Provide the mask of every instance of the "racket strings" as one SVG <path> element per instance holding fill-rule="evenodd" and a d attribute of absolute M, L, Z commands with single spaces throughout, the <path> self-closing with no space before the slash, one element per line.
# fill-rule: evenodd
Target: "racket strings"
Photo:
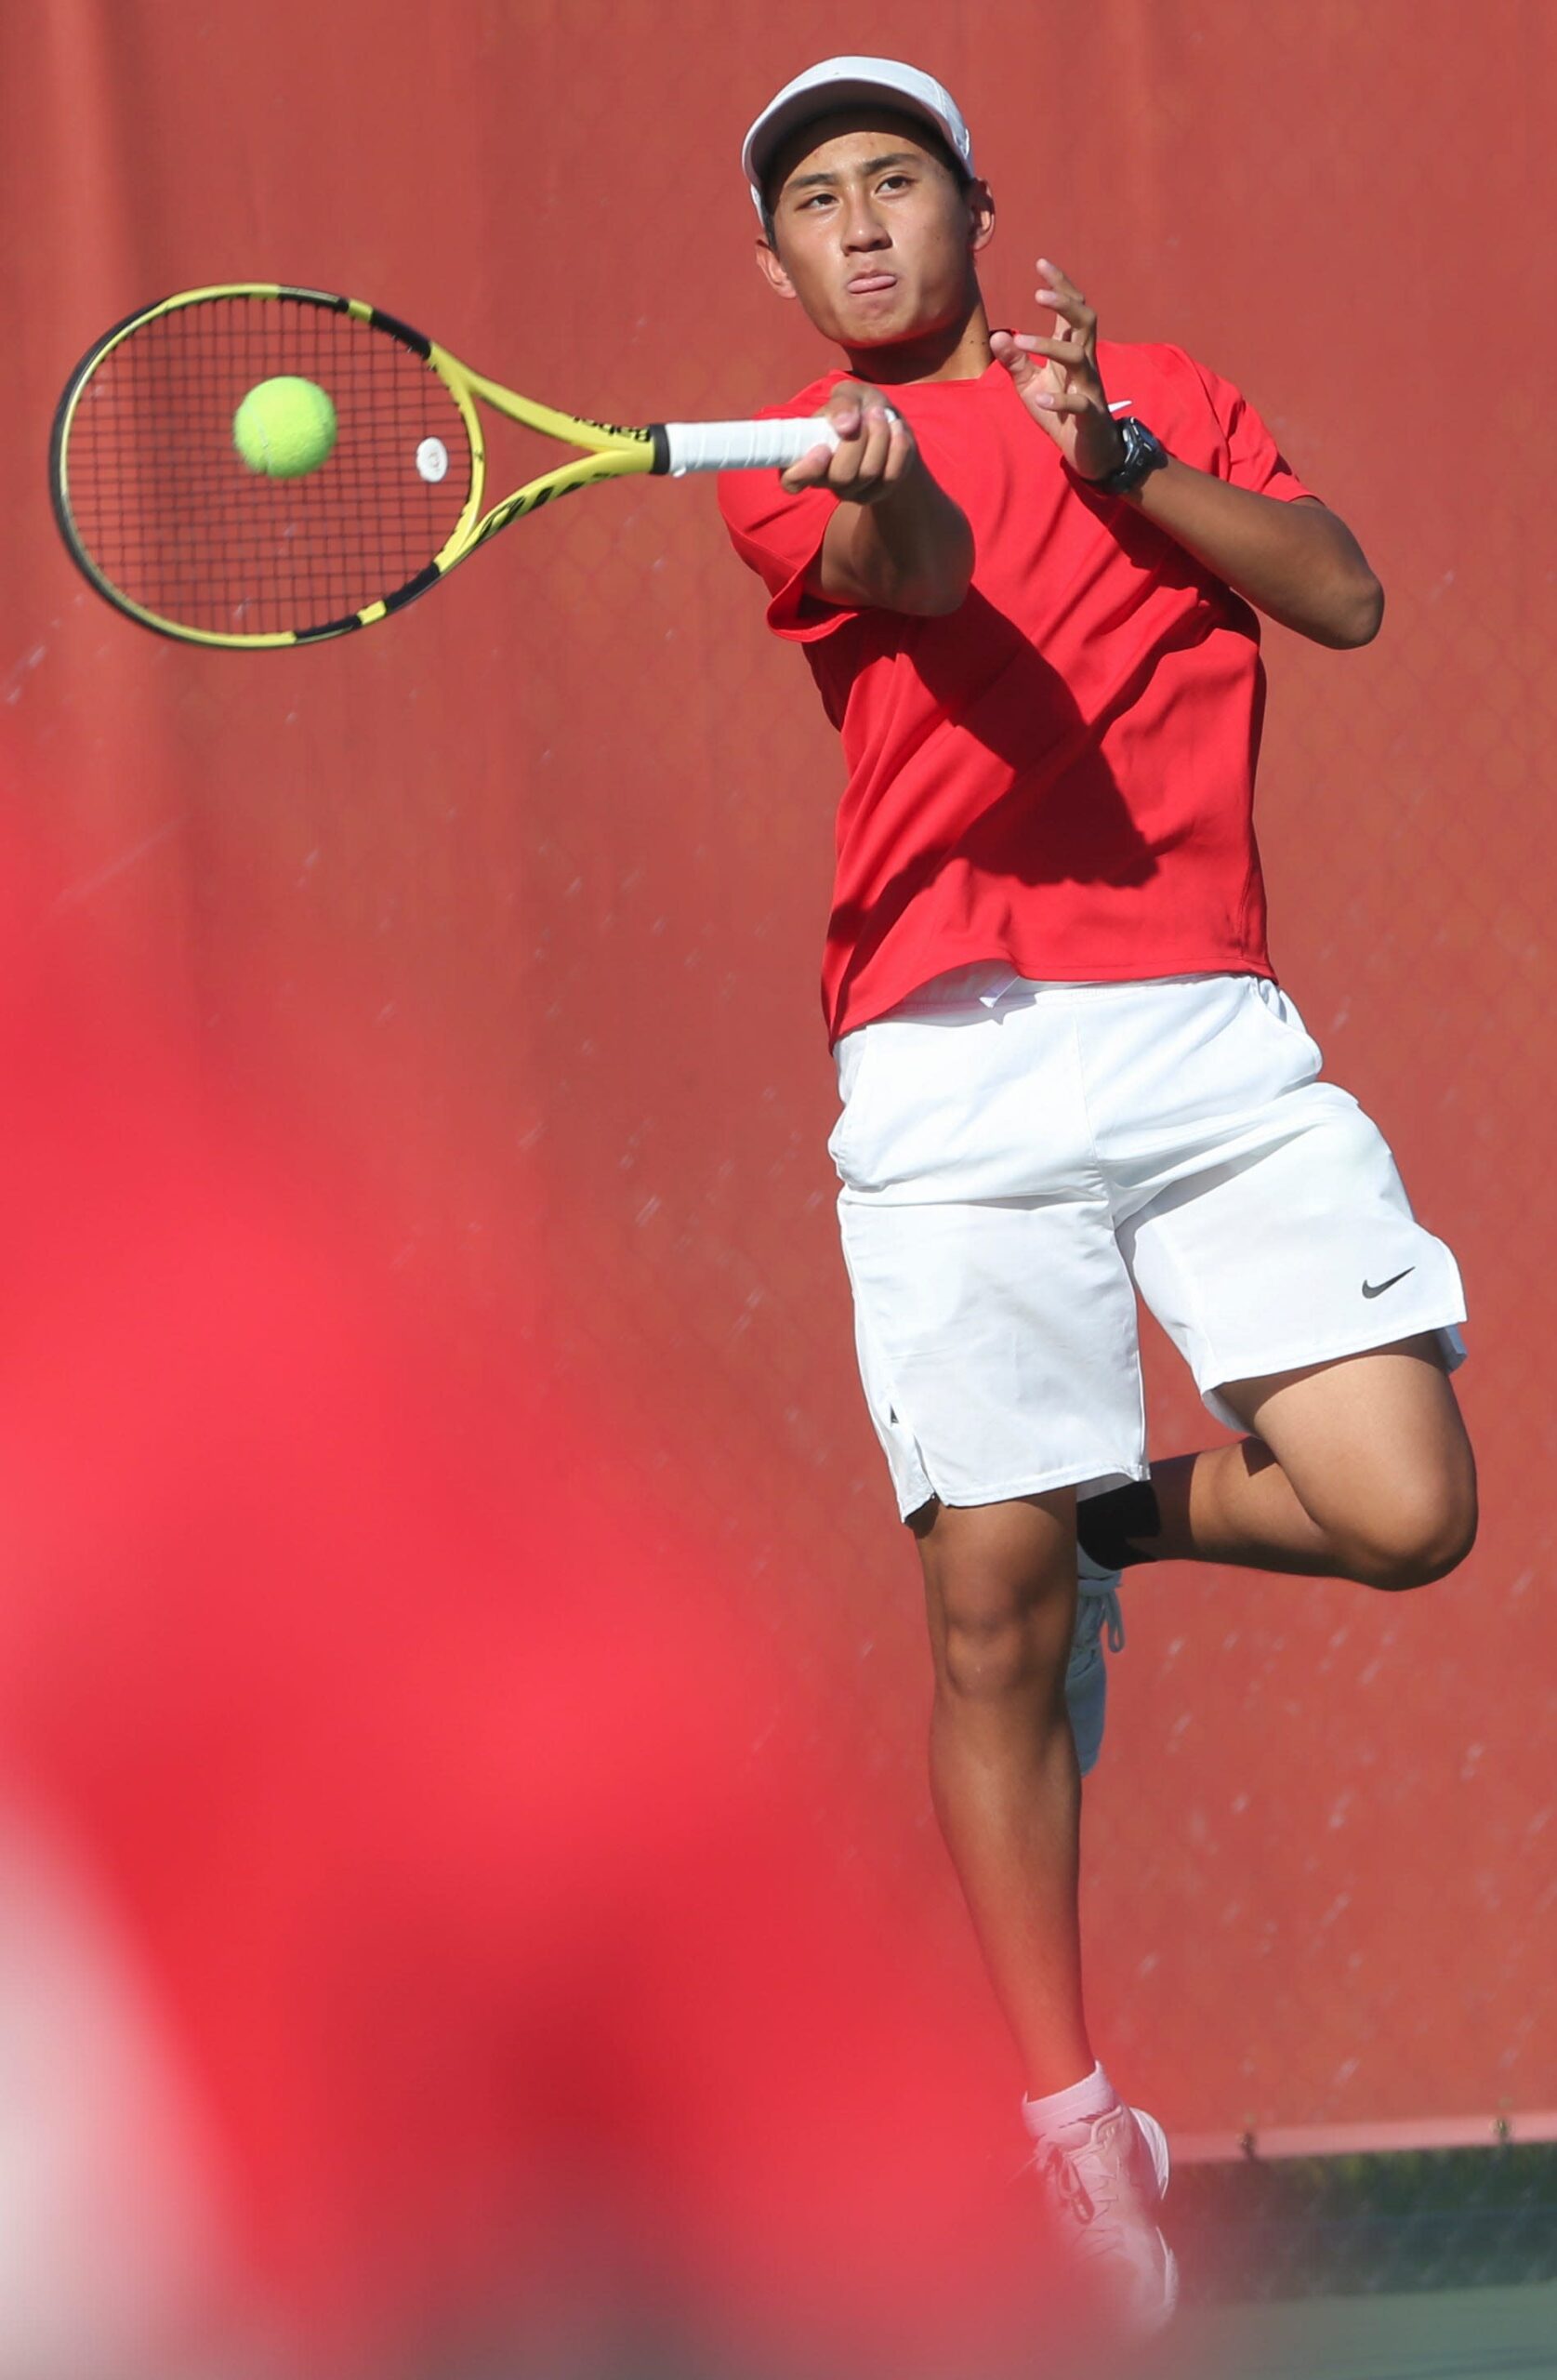
<path fill-rule="evenodd" d="M 437 373 L 390 334 L 339 311 L 284 295 L 211 298 L 147 318 L 99 360 L 82 390 L 72 419 L 65 464 L 71 522 L 95 569 L 135 605 L 176 624 L 222 635 L 304 634 L 389 597 L 424 570 L 448 541 L 471 491 L 471 454 L 463 416 Z M 291 480 L 272 480 L 247 468 L 233 447 L 232 416 L 254 385 L 282 374 L 310 379 L 329 394 L 338 421 L 333 452 L 316 469 Z M 448 458 L 444 477 L 426 477 L 427 440 L 437 440 Z"/>

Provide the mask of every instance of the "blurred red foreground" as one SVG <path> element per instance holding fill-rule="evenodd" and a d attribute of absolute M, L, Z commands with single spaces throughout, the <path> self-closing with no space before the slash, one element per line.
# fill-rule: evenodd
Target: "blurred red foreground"
<path fill-rule="evenodd" d="M 807 1772 L 812 1714 L 738 1626 L 716 1561 L 645 1509 L 609 1397 L 558 1404 L 533 1348 L 521 1366 L 455 1357 L 390 1303 L 325 1156 L 205 1082 L 167 1010 L 12 866 L 0 1052 L 12 1154 L 0 1183 L 6 1327 L 0 1349 L 0 1473 L 7 1586 L 0 1619 L 0 1935 L 23 1946 L 0 1993 L 0 2043 L 26 2041 L 31 2082 L 7 2147 L 25 2218 L 0 2259 L 2 2380 L 120 2380 L 250 2367 L 284 2374 L 450 2370 L 479 2348 L 484 2370 L 623 2372 L 649 2333 L 678 2341 L 679 2370 L 971 2372 L 1037 2361 L 1036 2206 L 1008 2182 L 1021 2147 L 995 2129 L 958 2042 L 968 2013 L 936 2002 L 853 1814 Z"/>

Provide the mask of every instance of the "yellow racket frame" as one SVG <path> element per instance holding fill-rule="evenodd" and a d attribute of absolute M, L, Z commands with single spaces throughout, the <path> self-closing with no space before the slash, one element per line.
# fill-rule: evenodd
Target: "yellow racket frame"
<path fill-rule="evenodd" d="M 367 302 L 301 286 L 266 283 L 214 284 L 174 295 L 132 315 L 99 339 L 73 373 L 57 409 L 51 448 L 51 485 L 58 522 L 73 557 L 107 601 L 148 628 L 181 641 L 235 650 L 279 648 L 316 642 L 375 623 L 433 586 L 494 534 L 556 497 L 600 481 L 666 469 L 664 429 L 606 425 L 546 405 L 486 378 L 405 323 Z M 468 436 L 471 477 L 468 501 L 441 551 L 406 585 L 354 613 L 307 630 L 245 634 L 220 633 L 173 622 L 137 603 L 104 576 L 75 532 L 69 503 L 69 434 L 80 399 L 103 359 L 147 323 L 190 306 L 222 298 L 290 299 L 345 314 L 395 337 L 416 353 L 440 378 L 457 408 Z M 487 460 L 477 400 L 523 426 L 586 452 L 521 486 L 482 515 Z"/>

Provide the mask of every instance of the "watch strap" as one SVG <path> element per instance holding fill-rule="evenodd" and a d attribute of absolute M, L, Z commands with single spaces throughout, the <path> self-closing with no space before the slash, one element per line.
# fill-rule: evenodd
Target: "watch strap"
<path fill-rule="evenodd" d="M 1123 496 L 1132 493 L 1153 470 L 1162 468 L 1169 458 L 1165 449 L 1147 426 L 1133 416 L 1123 416 L 1118 423 L 1126 449 L 1120 465 L 1111 473 L 1089 483 L 1109 496 Z"/>

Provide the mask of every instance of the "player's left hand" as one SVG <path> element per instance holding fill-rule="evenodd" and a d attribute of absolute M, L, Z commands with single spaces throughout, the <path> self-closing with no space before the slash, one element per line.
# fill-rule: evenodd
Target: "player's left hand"
<path fill-rule="evenodd" d="M 1096 358 L 1097 316 L 1073 284 L 1050 259 L 1038 258 L 1037 304 L 1055 310 L 1054 336 L 1047 338 L 998 330 L 992 334 L 991 347 L 1032 416 L 1055 442 L 1068 466 L 1082 479 L 1095 481 L 1105 477 L 1124 460 L 1123 434 L 1109 409 Z"/>

